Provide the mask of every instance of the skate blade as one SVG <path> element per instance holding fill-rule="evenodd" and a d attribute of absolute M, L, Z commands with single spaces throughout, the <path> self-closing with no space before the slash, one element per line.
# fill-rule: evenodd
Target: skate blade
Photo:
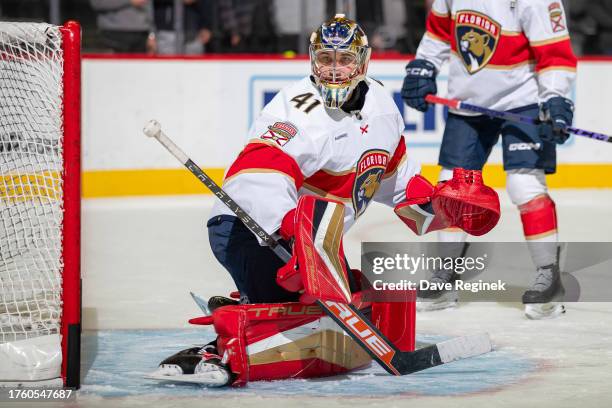
<path fill-rule="evenodd" d="M 205 316 L 209 316 L 213 314 L 212 313 L 208 307 L 208 302 L 205 298 L 200 297 L 192 292 L 190 292 L 190 294 L 192 298 L 199 308 L 201 309 Z"/>
<path fill-rule="evenodd" d="M 544 304 L 525 304 L 525 315 L 528 319 L 533 320 L 537 320 L 552 319 L 557 317 L 565 313 L 565 305 L 558 303 L 548 303 Z"/>
<path fill-rule="evenodd" d="M 220 387 L 228 385 L 229 379 L 227 372 L 215 371 L 208 371 L 197 374 L 181 374 L 169 375 L 159 370 L 157 370 L 144 376 L 145 379 L 174 383 L 188 383 L 204 385 L 211 387 Z"/>

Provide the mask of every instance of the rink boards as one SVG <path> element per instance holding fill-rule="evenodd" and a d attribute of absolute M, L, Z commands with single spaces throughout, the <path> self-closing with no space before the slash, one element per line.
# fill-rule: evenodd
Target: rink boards
<path fill-rule="evenodd" d="M 158 145 L 143 137 L 141 130 L 145 122 L 152 118 L 159 120 L 168 134 L 202 167 L 218 180 L 243 146 L 250 125 L 262 107 L 284 86 L 306 75 L 310 69 L 307 59 L 260 58 L 159 59 L 88 56 L 83 63 L 84 197 L 98 197 L 136 195 L 195 194 L 203 192 L 196 182 L 180 170 L 180 165 Z M 437 106 L 426 114 L 409 109 L 402 103 L 400 92 L 406 58 L 388 59 L 373 59 L 368 73 L 382 81 L 404 116 L 406 138 L 411 156 L 424 164 L 424 174 L 434 179 L 437 175 L 436 161 L 445 120 L 444 108 Z M 559 174 L 550 178 L 551 187 L 612 187 L 612 157 L 606 144 L 582 138 L 574 137 L 558 148 Z M 605 95 L 612 94 L 612 83 L 606 80 L 606 72 L 612 68 L 612 63 L 606 60 L 580 61 L 574 97 L 577 106 L 575 125 L 590 130 L 612 134 L 612 124 L 607 117 Z M 504 180 L 501 164 L 501 148 L 495 147 L 484 177 L 492 186 L 503 186 Z M 445 95 L 448 75 L 443 71 L 439 77 L 440 94 Z"/>

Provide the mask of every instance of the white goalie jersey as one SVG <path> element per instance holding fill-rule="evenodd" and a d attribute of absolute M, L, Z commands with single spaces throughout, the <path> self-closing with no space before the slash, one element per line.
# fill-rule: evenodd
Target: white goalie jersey
<path fill-rule="evenodd" d="M 350 113 L 325 108 L 309 76 L 284 88 L 266 105 L 248 132 L 248 142 L 226 173 L 223 188 L 251 217 L 270 233 L 277 231 L 285 214 L 296 207 L 300 195 L 311 194 L 329 198 L 345 203 L 345 231 L 362 215 L 372 199 L 393 206 L 405 200 L 405 190 L 408 180 L 420 171 L 420 165 L 407 159 L 403 135 L 404 121 L 388 91 L 376 81 L 369 78 L 358 87 L 366 94 L 360 111 Z M 233 213 L 217 200 L 210 216 Z"/>

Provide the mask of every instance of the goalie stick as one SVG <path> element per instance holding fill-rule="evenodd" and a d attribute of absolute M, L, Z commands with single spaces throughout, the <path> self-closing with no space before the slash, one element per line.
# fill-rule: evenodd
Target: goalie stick
<path fill-rule="evenodd" d="M 494 110 L 471 104 L 455 99 L 449 99 L 430 94 L 426 96 L 425 100 L 430 103 L 443 105 L 453 109 L 458 109 L 481 113 L 491 117 L 503 119 L 515 122 L 537 125 L 541 123 L 540 119 L 525 116 L 511 112 Z M 574 127 L 568 126 L 566 131 L 577 135 L 605 142 L 612 143 L 612 136 L 589 131 Z"/>
<path fill-rule="evenodd" d="M 316 300 L 317 304 L 376 361 L 389 373 L 395 375 L 405 375 L 454 361 L 490 352 L 492 348 L 489 336 L 485 333 L 455 338 L 435 344 L 413 351 L 401 351 L 391 342 L 353 305 L 327 300 Z M 287 262 L 291 256 L 278 242 L 265 231 L 228 195 L 205 173 L 162 131 L 159 122 L 152 120 L 145 125 L 143 131 L 146 136 L 155 138 L 193 174 L 242 220 L 246 227 L 265 242 L 283 261 Z"/>

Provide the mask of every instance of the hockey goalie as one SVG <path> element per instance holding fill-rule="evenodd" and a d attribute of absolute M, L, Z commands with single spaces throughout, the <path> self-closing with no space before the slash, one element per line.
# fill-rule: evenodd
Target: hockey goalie
<path fill-rule="evenodd" d="M 208 315 L 189 321 L 195 324 L 213 325 L 218 338 L 207 345 L 184 350 L 164 360 L 150 378 L 204 383 L 210 385 L 243 385 L 250 381 L 327 376 L 347 372 L 370 364 L 370 356 L 314 303 L 318 299 L 347 300 L 365 314 L 378 329 L 401 350 L 414 350 L 414 302 L 408 295 L 405 302 L 363 302 L 360 272 L 349 269 L 343 251 L 343 235 L 365 211 L 372 200 L 388 205 L 413 232 L 419 235 L 449 227 L 456 227 L 474 235 L 486 234 L 499 220 L 499 201 L 495 191 L 484 185 L 479 171 L 455 169 L 452 179 L 434 186 L 419 174 L 420 166 L 408 158 L 403 135 L 404 121 L 388 91 L 377 81 L 366 75 L 371 50 L 366 36 L 359 25 L 340 14 L 317 28 L 310 38 L 311 75 L 282 89 L 265 107 L 250 129 L 248 142 L 225 174 L 223 190 L 266 231 L 271 232 L 293 256 L 285 263 L 227 207 L 217 201 L 207 224 L 211 248 L 216 258 L 231 275 L 238 290 L 233 299 L 216 296 L 201 306 Z"/>

